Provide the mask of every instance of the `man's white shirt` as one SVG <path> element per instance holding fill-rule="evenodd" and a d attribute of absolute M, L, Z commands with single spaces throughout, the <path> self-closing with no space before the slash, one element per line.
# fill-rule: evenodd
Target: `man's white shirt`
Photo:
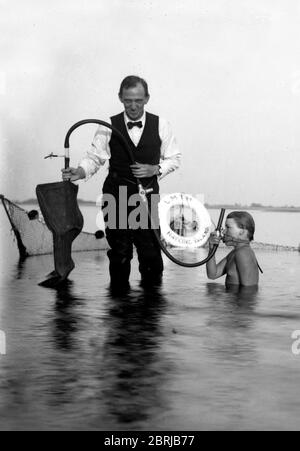
<path fill-rule="evenodd" d="M 84 169 L 87 179 L 91 178 L 111 157 L 111 152 L 109 144 L 111 139 L 112 131 L 107 127 L 100 125 L 95 134 L 91 147 L 79 164 L 79 166 Z M 160 162 L 161 170 L 160 180 L 180 167 L 182 153 L 179 150 L 176 140 L 169 123 L 164 119 L 159 116 L 159 134 L 161 141 L 161 158 Z M 128 133 L 132 141 L 137 148 L 144 130 L 146 119 L 146 112 L 138 122 L 142 121 L 142 128 L 136 127 L 129 129 L 127 123 L 133 121 L 127 117 L 126 113 L 124 113 L 124 118 Z"/>

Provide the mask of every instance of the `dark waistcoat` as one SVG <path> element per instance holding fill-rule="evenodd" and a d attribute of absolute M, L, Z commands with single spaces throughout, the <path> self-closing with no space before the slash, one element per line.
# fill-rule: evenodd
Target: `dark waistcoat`
<path fill-rule="evenodd" d="M 136 162 L 143 164 L 157 165 L 160 163 L 161 151 L 161 140 L 159 134 L 159 117 L 147 112 L 145 125 L 141 139 L 137 147 L 133 143 L 127 131 L 124 118 L 124 112 L 111 118 L 112 125 L 119 131 L 120 131 L 128 143 L 133 153 Z M 123 177 L 135 181 L 130 168 L 130 162 L 126 151 L 123 144 L 116 134 L 113 132 L 109 143 L 111 152 L 110 167 L 110 173 L 114 172 L 118 174 L 119 177 Z M 143 179 L 143 186 L 149 181 L 152 179 Z"/>

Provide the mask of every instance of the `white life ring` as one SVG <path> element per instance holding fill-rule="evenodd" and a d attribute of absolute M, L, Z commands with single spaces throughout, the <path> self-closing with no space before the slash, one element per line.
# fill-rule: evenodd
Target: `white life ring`
<path fill-rule="evenodd" d="M 203 204 L 197 199 L 190 195 L 179 193 L 175 193 L 163 197 L 159 204 L 159 215 L 162 238 L 169 244 L 174 247 L 195 249 L 196 248 L 203 247 L 208 241 L 212 228 L 212 222 L 209 213 Z M 187 227 L 183 230 L 176 229 L 176 208 L 179 212 L 184 207 L 193 216 L 186 221 Z M 185 221 L 185 217 L 182 217 L 181 226 Z M 178 218 L 181 214 L 177 214 Z"/>

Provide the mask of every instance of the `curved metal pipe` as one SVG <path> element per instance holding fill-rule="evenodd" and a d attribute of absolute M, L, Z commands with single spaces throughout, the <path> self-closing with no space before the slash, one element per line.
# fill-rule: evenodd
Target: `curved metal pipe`
<path fill-rule="evenodd" d="M 135 160 L 133 156 L 132 152 L 128 143 L 122 134 L 114 127 L 110 124 L 101 120 L 95 119 L 89 119 L 85 120 L 82 120 L 74 124 L 69 130 L 66 135 L 65 140 L 64 147 L 66 151 L 66 165 L 68 164 L 66 170 L 69 166 L 70 160 L 68 149 L 69 150 L 70 145 L 69 143 L 71 134 L 78 128 L 83 125 L 88 124 L 96 124 L 104 126 L 112 130 L 120 139 L 124 145 L 129 159 L 131 164 L 135 164 Z"/>
<path fill-rule="evenodd" d="M 177 259 L 170 253 L 162 242 L 158 232 L 155 228 L 153 231 L 155 234 L 156 238 L 160 245 L 161 249 L 166 256 L 177 265 L 188 268 L 193 268 L 201 266 L 205 264 L 213 258 L 219 246 L 220 245 L 214 245 L 207 257 L 203 260 L 198 262 L 192 263 L 186 263 L 181 261 Z M 226 209 L 222 208 L 220 214 L 216 231 L 221 231 L 225 213 Z"/>
<path fill-rule="evenodd" d="M 69 143 L 71 134 L 78 128 L 83 125 L 88 124 L 96 124 L 101 125 L 110 129 L 118 136 L 124 145 L 126 151 L 131 165 L 136 163 L 131 149 L 128 143 L 122 134 L 114 127 L 110 124 L 101 120 L 95 119 L 85 119 L 87 120 L 82 120 L 74 124 L 69 130 L 65 138 L 65 168 L 68 169 L 70 164 L 70 160 L 69 151 L 70 144 Z M 203 261 L 192 263 L 186 263 L 181 261 L 177 259 L 171 254 L 163 243 L 162 244 L 161 238 L 157 229 L 153 229 L 155 236 L 162 251 L 171 261 L 180 266 L 188 268 L 193 268 L 201 266 L 205 264 L 213 258 L 219 246 L 215 244 L 207 256 Z M 220 232 L 222 227 L 223 222 L 225 213 L 226 210 L 222 208 L 220 214 L 216 230 Z M 148 207 L 148 201 L 145 202 L 145 191 L 144 189 L 142 197 L 143 203 L 147 209 L 148 216 L 152 224 L 152 219 L 151 214 Z M 142 184 L 140 179 L 136 178 L 139 191 L 141 195 Z"/>

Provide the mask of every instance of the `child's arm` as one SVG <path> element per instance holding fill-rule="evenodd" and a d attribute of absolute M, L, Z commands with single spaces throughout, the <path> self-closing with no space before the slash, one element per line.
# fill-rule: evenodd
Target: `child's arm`
<path fill-rule="evenodd" d="M 240 283 L 243 286 L 251 286 L 258 285 L 258 268 L 256 260 L 251 250 L 247 249 L 241 249 L 236 251 L 235 256 L 236 267 L 239 275 Z"/>
<path fill-rule="evenodd" d="M 207 273 L 208 278 L 211 280 L 215 280 L 225 275 L 226 273 L 227 257 L 226 257 L 221 261 L 217 264 L 216 263 L 215 255 L 206 265 Z"/>
<path fill-rule="evenodd" d="M 206 264 L 207 276 L 210 280 L 215 280 L 225 275 L 226 273 L 227 257 L 225 257 L 222 261 L 217 264 L 216 261 L 215 256 Z M 215 231 L 213 234 L 212 232 L 209 242 L 209 247 L 211 251 L 212 247 L 216 244 L 219 244 L 221 239 L 219 235 Z"/>

